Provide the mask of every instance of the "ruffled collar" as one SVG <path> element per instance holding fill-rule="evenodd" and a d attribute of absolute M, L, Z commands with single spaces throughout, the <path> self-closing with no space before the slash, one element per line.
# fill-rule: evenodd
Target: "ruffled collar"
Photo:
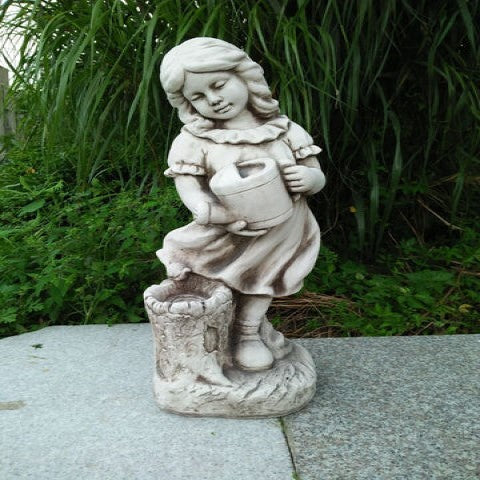
<path fill-rule="evenodd" d="M 289 126 L 289 120 L 287 116 L 282 115 L 268 121 L 262 125 L 247 129 L 242 130 L 220 129 L 217 128 L 211 129 L 202 128 L 197 122 L 185 125 L 182 130 L 185 130 L 197 137 L 209 139 L 216 143 L 243 144 L 243 143 L 252 144 L 258 144 L 275 140 L 287 131 Z"/>

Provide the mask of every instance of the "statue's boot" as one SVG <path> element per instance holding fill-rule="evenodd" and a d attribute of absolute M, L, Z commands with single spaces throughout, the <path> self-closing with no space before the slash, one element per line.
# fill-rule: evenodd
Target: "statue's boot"
<path fill-rule="evenodd" d="M 259 371 L 266 370 L 272 367 L 274 360 L 273 354 L 260 338 L 259 329 L 262 318 L 260 318 L 258 324 L 253 326 L 250 321 L 248 325 L 244 324 L 237 325 L 238 331 L 237 342 L 234 357 L 235 364 L 243 370 L 252 371 Z"/>
<path fill-rule="evenodd" d="M 260 336 L 262 340 L 273 355 L 275 360 L 282 359 L 292 351 L 292 343 L 287 340 L 281 332 L 277 332 L 265 315 L 264 317 L 259 330 Z"/>

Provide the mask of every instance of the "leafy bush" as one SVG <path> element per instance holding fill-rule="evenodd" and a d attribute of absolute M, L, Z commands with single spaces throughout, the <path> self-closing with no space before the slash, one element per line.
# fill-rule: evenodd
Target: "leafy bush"
<path fill-rule="evenodd" d="M 403 242 L 396 251 L 385 254 L 376 266 L 368 266 L 351 261 L 340 260 L 339 256 L 326 247 L 322 250 L 315 269 L 306 281 L 306 290 L 338 297 L 339 301 L 310 313 L 309 325 L 302 333 L 315 330 L 326 332 L 333 329 L 336 335 L 386 335 L 450 333 L 480 333 L 480 234 L 473 230 L 466 230 L 457 243 L 448 247 L 424 248 L 413 239 Z"/>
<path fill-rule="evenodd" d="M 163 237 L 167 232 L 188 220 L 173 187 L 140 196 L 136 190 L 117 193 L 115 186 L 93 182 L 89 189 L 81 192 L 72 192 L 67 189 L 63 180 L 43 174 L 42 169 L 16 158 L 15 162 L 3 164 L 0 173 L 0 277 L 2 281 L 0 288 L 0 337 L 54 324 L 112 323 L 144 321 L 142 293 L 146 287 L 163 279 L 164 273 L 160 262 L 155 259 L 154 253 L 161 245 Z"/>
<path fill-rule="evenodd" d="M 165 278 L 163 268 L 153 255 L 167 232 L 187 222 L 189 215 L 182 206 L 173 187 L 141 194 L 135 189 L 119 191 L 118 186 L 95 181 L 84 191 L 69 190 L 66 179 L 46 173 L 46 168 L 30 163 L 36 152 L 12 148 L 0 171 L 0 306 L 0 337 L 56 324 L 112 323 L 145 321 L 141 292 L 148 286 Z M 382 254 L 376 265 L 366 265 L 346 259 L 323 245 L 316 267 L 305 283 L 305 291 L 299 299 L 285 299 L 290 305 L 287 310 L 272 312 L 276 326 L 289 335 L 383 335 L 480 332 L 480 237 L 478 230 L 466 229 L 450 246 L 425 247 L 415 239 L 404 240 L 395 251 Z M 316 307 L 314 294 L 324 300 Z"/>
<path fill-rule="evenodd" d="M 324 296 L 329 306 L 313 309 L 297 330 L 302 334 L 375 335 L 468 332 L 479 331 L 479 238 L 480 180 L 479 161 L 480 141 L 480 59 L 479 0 L 398 0 L 352 2 L 303 0 L 144 1 L 116 0 L 70 1 L 44 0 L 32 2 L 9 0 L 0 4 L 0 21 L 5 29 L 25 33 L 12 93 L 22 124 L 18 138 L 3 139 L 7 156 L 0 160 L 0 336 L 56 323 L 139 321 L 143 316 L 141 293 L 145 286 L 163 279 L 163 269 L 153 256 L 166 232 L 186 222 L 188 215 L 162 174 L 169 145 L 180 126 L 159 85 L 158 67 L 164 52 L 184 39 L 202 35 L 223 38 L 245 48 L 265 68 L 266 76 L 285 113 L 309 130 L 317 142 L 325 147 L 321 161 L 329 180 L 323 196 L 310 202 L 321 224 L 326 245 L 335 245 L 335 251 L 323 248 L 316 268 L 305 284 L 309 292 Z"/>

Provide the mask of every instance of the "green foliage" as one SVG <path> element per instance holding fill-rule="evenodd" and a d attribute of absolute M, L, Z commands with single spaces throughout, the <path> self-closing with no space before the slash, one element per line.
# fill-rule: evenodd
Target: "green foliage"
<path fill-rule="evenodd" d="M 330 326 L 340 335 L 393 335 L 447 333 L 480 333 L 480 235 L 473 230 L 467 230 L 454 245 L 427 249 L 411 239 L 402 243 L 395 252 L 384 255 L 375 268 L 351 261 L 341 260 L 338 255 L 327 248 L 322 250 L 315 269 L 306 281 L 305 289 L 344 298 L 349 301 L 335 303 L 328 309 L 321 309 L 306 330 L 312 331 L 323 326 Z"/>
<path fill-rule="evenodd" d="M 87 190 L 70 190 L 64 177 L 49 175 L 45 169 L 31 163 L 37 152 L 14 147 L 0 166 L 0 298 L 0 337 L 56 324 L 136 322 L 145 320 L 141 293 L 149 284 L 161 282 L 165 271 L 152 253 L 160 247 L 165 233 L 188 222 L 188 213 L 182 206 L 172 186 L 140 195 L 134 188 L 118 192 L 118 186 L 94 181 Z M 305 283 L 306 290 L 332 296 L 337 301 L 302 315 L 305 334 L 327 331 L 337 335 L 384 335 L 480 332 L 480 236 L 477 230 L 467 229 L 452 242 L 435 247 L 424 247 L 414 239 L 404 240 L 396 250 L 381 255 L 375 267 L 344 259 L 324 245 L 314 270 Z M 282 330 L 283 321 L 281 316 L 272 316 L 273 325 Z"/>
<path fill-rule="evenodd" d="M 306 282 L 307 290 L 346 299 L 315 313 L 305 328 L 312 333 L 324 325 L 341 335 L 382 335 L 479 332 L 479 300 L 478 212 L 480 208 L 480 68 L 480 0 L 399 0 L 343 2 L 336 0 L 221 0 L 215 1 L 47 0 L 23 1 L 7 0 L 0 4 L 0 21 L 4 29 L 25 33 L 12 90 L 21 126 L 19 137 L 3 139 L 4 149 L 0 162 L 0 337 L 51 324 L 136 321 L 144 318 L 141 295 L 145 286 L 161 281 L 164 271 L 153 255 L 166 232 L 188 221 L 171 184 L 162 177 L 167 151 L 180 126 L 160 87 L 158 68 L 164 52 L 185 39 L 201 35 L 219 37 L 245 48 L 264 68 L 267 79 L 285 114 L 307 128 L 324 150 L 321 160 L 329 181 L 322 198 L 312 199 L 311 205 L 322 225 L 326 245 L 335 245 L 335 252 L 324 247 L 316 267 Z"/>
<path fill-rule="evenodd" d="M 479 158 L 480 142 L 480 59 L 479 0 L 464 1 L 392 0 L 351 2 L 303 0 L 295 2 L 285 0 L 153 1 L 110 0 L 78 1 L 37 0 L 32 2 L 6 1 L 0 7 L 0 19 L 7 28 L 18 28 L 26 34 L 14 87 L 26 128 L 40 133 L 43 147 L 40 154 L 45 163 L 59 157 L 51 152 L 75 150 L 75 156 L 66 154 L 60 166 L 72 169 L 77 183 L 85 189 L 95 178 L 143 187 L 147 184 L 164 185 L 161 173 L 166 151 L 179 126 L 162 92 L 158 77 L 158 67 L 164 52 L 184 39 L 200 35 L 221 37 L 246 48 L 254 59 L 260 61 L 285 113 L 306 127 L 326 150 L 322 161 L 329 180 L 324 198 L 328 203 L 327 213 L 319 201 L 314 207 L 340 248 L 373 260 L 387 240 L 407 238 L 413 233 L 420 241 L 436 236 L 438 228 L 458 223 L 478 211 Z M 20 8 L 13 17 L 3 18 L 10 4 Z"/>
<path fill-rule="evenodd" d="M 0 288 L 0 336 L 24 332 L 31 329 L 56 324 L 111 323 L 145 321 L 142 293 L 147 286 L 164 279 L 164 272 L 154 253 L 161 245 L 164 234 L 186 222 L 185 213 L 173 188 L 164 189 L 160 195 L 158 190 L 142 196 L 135 190 L 116 193 L 114 186 L 93 182 L 89 188 L 81 192 L 72 192 L 67 189 L 63 180 L 46 175 L 43 169 L 35 170 L 28 162 L 34 152 L 25 152 L 25 158 L 20 154 L 11 163 L 3 162 L 0 171 L 0 272 L 1 283 Z"/>

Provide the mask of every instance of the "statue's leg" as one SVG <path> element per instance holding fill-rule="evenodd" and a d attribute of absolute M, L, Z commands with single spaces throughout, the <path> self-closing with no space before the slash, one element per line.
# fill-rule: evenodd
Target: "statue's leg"
<path fill-rule="evenodd" d="M 234 355 L 234 361 L 239 367 L 245 370 L 257 371 L 267 369 L 272 366 L 274 359 L 272 353 L 260 338 L 259 330 L 265 314 L 272 300 L 270 296 L 250 295 L 238 294 L 237 299 L 237 308 L 235 320 L 236 330 L 237 334 Z"/>

